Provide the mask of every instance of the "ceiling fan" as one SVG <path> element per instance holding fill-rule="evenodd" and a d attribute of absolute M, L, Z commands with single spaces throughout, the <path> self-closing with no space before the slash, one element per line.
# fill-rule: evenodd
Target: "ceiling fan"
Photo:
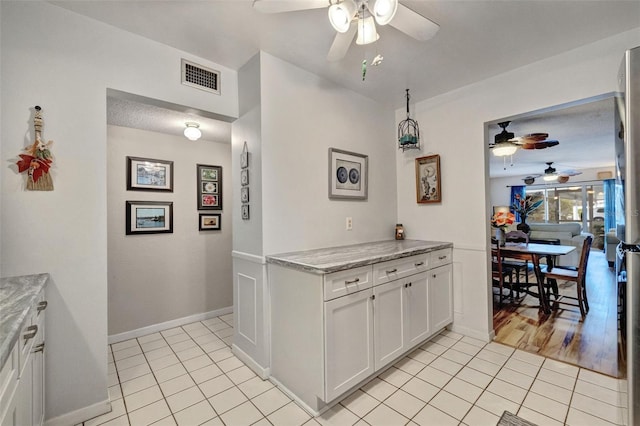
<path fill-rule="evenodd" d="M 489 148 L 493 149 L 493 154 L 497 156 L 506 156 L 513 155 L 519 148 L 527 150 L 538 149 L 543 149 L 555 146 L 559 144 L 559 141 L 547 139 L 549 135 L 546 133 L 533 133 L 518 137 L 515 137 L 515 133 L 507 131 L 507 127 L 510 123 L 510 121 L 506 121 L 497 124 L 502 128 L 502 132 L 496 135 L 495 134 L 494 143 L 490 143 Z"/>
<path fill-rule="evenodd" d="M 543 180 L 546 182 L 551 182 L 556 181 L 559 183 L 566 183 L 571 176 L 582 174 L 582 172 L 570 169 L 557 172 L 556 168 L 552 167 L 553 162 L 546 162 L 548 167 L 544 170 Z"/>
<path fill-rule="evenodd" d="M 390 25 L 419 41 L 426 41 L 433 37 L 439 29 L 439 25 L 426 18 L 394 0 L 254 0 L 253 7 L 257 10 L 264 13 L 275 13 L 315 9 L 328 7 L 329 21 L 337 33 L 326 58 L 330 61 L 338 61 L 345 56 L 354 38 L 357 33 L 356 44 L 361 45 L 372 43 L 379 39 L 376 28 L 376 23 L 381 26 Z"/>

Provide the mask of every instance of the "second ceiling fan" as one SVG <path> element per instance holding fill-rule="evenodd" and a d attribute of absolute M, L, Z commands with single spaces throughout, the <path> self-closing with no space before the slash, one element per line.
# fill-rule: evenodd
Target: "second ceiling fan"
<path fill-rule="evenodd" d="M 253 7 L 257 10 L 264 13 L 275 13 L 324 8 L 328 6 L 329 21 L 337 33 L 332 44 L 327 57 L 328 61 L 336 61 L 342 59 L 346 54 L 356 34 L 356 44 L 361 45 L 372 43 L 378 40 L 379 36 L 376 28 L 376 23 L 381 26 L 388 24 L 417 40 L 424 41 L 431 39 L 439 29 L 439 25 L 401 4 L 396 0 L 254 0 Z"/>

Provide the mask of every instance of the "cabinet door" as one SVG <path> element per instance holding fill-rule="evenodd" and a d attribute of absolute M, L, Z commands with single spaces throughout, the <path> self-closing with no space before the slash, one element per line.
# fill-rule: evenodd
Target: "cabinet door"
<path fill-rule="evenodd" d="M 31 357 L 33 376 L 32 401 L 32 425 L 37 426 L 42 425 L 44 420 L 44 361 L 45 339 L 45 315 L 44 311 L 47 305 L 46 302 L 41 301 L 37 306 L 37 313 L 36 320 L 38 327 L 38 332 L 36 335 L 32 352 Z"/>
<path fill-rule="evenodd" d="M 431 331 L 429 310 L 430 310 L 429 298 L 430 300 L 428 274 L 422 273 L 407 278 L 404 288 L 406 298 L 407 310 L 407 315 L 406 328 L 408 333 L 407 340 L 407 349 L 420 343 L 428 337 Z"/>
<path fill-rule="evenodd" d="M 376 371 L 388 364 L 403 353 L 405 348 L 405 298 L 403 294 L 404 286 L 407 280 L 396 280 L 389 283 L 374 287 L 374 317 L 375 367 Z"/>
<path fill-rule="evenodd" d="M 429 297 L 430 301 L 429 306 L 432 328 L 432 332 L 436 332 L 453 322 L 453 304 L 452 265 L 448 264 L 429 271 Z"/>
<path fill-rule="evenodd" d="M 12 400 L 10 400 L 3 418 L 0 421 L 1 426 L 19 426 L 18 419 L 18 403 L 19 395 L 17 391 Z"/>
<path fill-rule="evenodd" d="M 369 376 L 374 372 L 373 346 L 372 289 L 367 289 L 353 294 L 340 297 L 324 303 L 325 317 L 325 335 L 326 339 L 325 350 L 325 402 L 331 401 Z"/>

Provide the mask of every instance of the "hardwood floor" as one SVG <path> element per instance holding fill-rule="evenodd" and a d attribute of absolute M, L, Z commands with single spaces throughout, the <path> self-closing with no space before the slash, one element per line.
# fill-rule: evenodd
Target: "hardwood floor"
<path fill-rule="evenodd" d="M 529 295 L 511 304 L 506 299 L 502 309 L 498 309 L 497 294 L 494 295 L 494 308 L 493 323 L 496 336 L 495 341 L 530 352 L 572 364 L 618 378 L 626 377 L 625 349 L 621 346 L 617 324 L 617 293 L 615 277 L 613 269 L 609 268 L 603 252 L 593 250 L 590 255 L 587 271 L 587 291 L 590 310 L 583 321 L 577 307 L 561 307 L 547 316 L 539 310 L 537 298 Z M 574 296 L 575 287 L 569 283 L 559 283 L 560 291 Z M 531 274 L 531 280 L 536 281 Z"/>

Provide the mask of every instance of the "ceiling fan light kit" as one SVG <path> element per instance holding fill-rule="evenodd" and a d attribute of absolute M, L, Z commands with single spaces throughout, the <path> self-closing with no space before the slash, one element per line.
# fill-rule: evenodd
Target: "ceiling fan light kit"
<path fill-rule="evenodd" d="M 426 41 L 435 36 L 439 29 L 439 25 L 402 4 L 397 0 L 253 0 L 253 7 L 258 11 L 264 13 L 275 13 L 299 11 L 328 7 L 328 18 L 332 26 L 337 32 L 326 59 L 333 62 L 341 60 L 347 53 L 357 33 L 356 43 L 360 45 L 372 43 L 379 39 L 376 27 L 376 23 L 381 26 L 389 25 L 418 41 Z M 375 65 L 379 64 L 381 60 L 375 61 Z"/>
<path fill-rule="evenodd" d="M 367 17 L 359 19 L 358 25 L 358 29 L 356 41 L 356 45 L 364 45 L 372 43 L 378 40 L 379 36 L 377 32 L 373 16 L 367 16 Z"/>
<path fill-rule="evenodd" d="M 518 146 L 510 142 L 501 142 L 495 144 L 492 152 L 496 156 L 500 157 L 509 156 L 513 155 L 518 150 Z"/>
<path fill-rule="evenodd" d="M 375 0 L 372 11 L 376 22 L 380 25 L 384 25 L 388 24 L 392 20 L 396 13 L 398 6 L 398 0 Z"/>
<path fill-rule="evenodd" d="M 331 5 L 328 10 L 328 14 L 330 22 L 334 29 L 340 33 L 344 33 L 347 32 L 358 8 L 354 0 L 344 0 L 343 2 Z"/>

